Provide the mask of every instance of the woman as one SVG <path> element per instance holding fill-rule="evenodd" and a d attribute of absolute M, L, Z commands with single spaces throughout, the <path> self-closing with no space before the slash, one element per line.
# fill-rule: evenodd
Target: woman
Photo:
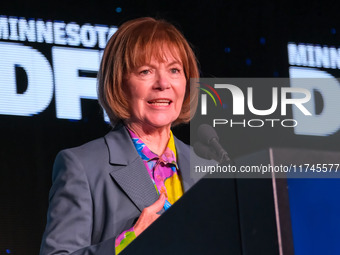
<path fill-rule="evenodd" d="M 98 87 L 99 101 L 109 117 L 114 130 L 104 137 L 81 146 L 60 152 L 56 159 L 53 172 L 53 184 L 50 191 L 50 201 L 47 224 L 43 239 L 40 254 L 117 254 L 150 225 L 165 210 L 175 202 L 195 183 L 190 177 L 189 168 L 189 147 L 174 137 L 171 132 L 170 127 L 177 124 L 188 122 L 197 106 L 197 88 L 190 92 L 190 79 L 199 77 L 195 56 L 182 34 L 172 25 L 164 21 L 151 18 L 140 18 L 123 24 L 109 41 L 104 52 L 98 76 Z"/>

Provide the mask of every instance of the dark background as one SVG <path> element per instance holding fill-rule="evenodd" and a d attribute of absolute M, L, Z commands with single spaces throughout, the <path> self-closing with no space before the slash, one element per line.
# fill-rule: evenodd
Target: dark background
<path fill-rule="evenodd" d="M 61 20 L 68 22 L 115 25 L 119 26 L 123 22 L 136 17 L 149 16 L 165 19 L 175 24 L 184 34 L 193 47 L 198 57 L 202 77 L 288 77 L 288 69 L 287 42 L 300 42 L 340 47 L 340 25 L 338 12 L 340 5 L 337 1 L 295 1 L 291 4 L 286 2 L 246 1 L 224 1 L 220 0 L 198 1 L 78 1 L 11 1 L 0 2 L 0 15 L 14 16 L 47 20 Z M 79 121 L 60 120 L 55 117 L 55 99 L 42 114 L 31 117 L 7 116 L 0 114 L 0 254 L 38 254 L 42 234 L 45 226 L 52 167 L 57 152 L 65 148 L 77 146 L 107 133 L 111 129 L 103 120 L 97 102 L 92 100 L 82 100 L 83 119 Z M 291 130 L 280 133 L 262 130 L 252 133 L 242 129 L 232 129 L 227 140 L 229 153 L 235 157 L 270 146 L 301 147 L 331 150 L 340 150 L 340 132 L 328 137 L 295 136 Z M 189 142 L 189 127 L 184 125 L 174 129 L 174 133 L 185 142 Z M 49 52 L 49 48 L 44 49 L 42 44 L 32 44 L 42 52 Z M 121 8 L 121 12 L 116 11 L 117 6 Z"/>

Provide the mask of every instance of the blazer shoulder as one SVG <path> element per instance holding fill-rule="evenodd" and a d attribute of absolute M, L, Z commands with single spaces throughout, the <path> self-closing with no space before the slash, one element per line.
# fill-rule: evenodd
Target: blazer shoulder
<path fill-rule="evenodd" d="M 190 152 L 190 148 L 191 146 L 187 144 L 186 145 L 183 141 L 179 140 L 175 135 L 174 138 L 175 142 L 176 150 L 178 150 L 183 153 L 187 152 L 188 153 Z"/>
<path fill-rule="evenodd" d="M 55 159 L 52 178 L 54 179 L 55 175 L 67 170 L 68 171 L 77 169 L 81 169 L 88 174 L 99 172 L 94 169 L 105 168 L 109 163 L 109 154 L 107 146 L 104 137 L 100 138 L 96 139 L 79 146 L 65 149 L 61 150 L 57 155 Z"/>
<path fill-rule="evenodd" d="M 190 155 L 190 159 L 195 162 L 200 162 L 200 163 L 209 165 L 216 162 L 213 160 L 211 160 L 205 159 L 197 155 L 191 145 L 186 144 L 174 136 L 175 140 L 176 150 L 178 150 L 179 153 L 183 153 L 187 155 Z"/>
<path fill-rule="evenodd" d="M 102 137 L 88 142 L 82 145 L 75 147 L 64 149 L 59 152 L 59 154 L 72 154 L 76 156 L 82 160 L 85 160 L 91 158 L 97 157 L 99 155 L 103 155 L 104 153 L 108 151 L 106 143 L 104 137 Z"/>

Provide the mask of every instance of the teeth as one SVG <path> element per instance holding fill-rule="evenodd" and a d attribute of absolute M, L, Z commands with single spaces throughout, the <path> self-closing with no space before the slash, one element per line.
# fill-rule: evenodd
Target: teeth
<path fill-rule="evenodd" d="M 169 100 L 161 99 L 159 100 L 149 101 L 150 104 L 158 106 L 166 106 L 170 104 L 170 101 Z"/>
<path fill-rule="evenodd" d="M 158 100 L 154 100 L 149 102 L 156 102 L 165 103 L 163 102 L 168 103 L 171 101 L 169 100 L 164 99 L 160 99 Z"/>
<path fill-rule="evenodd" d="M 170 104 L 168 103 L 163 103 L 153 102 L 150 104 L 158 106 L 166 106 Z"/>

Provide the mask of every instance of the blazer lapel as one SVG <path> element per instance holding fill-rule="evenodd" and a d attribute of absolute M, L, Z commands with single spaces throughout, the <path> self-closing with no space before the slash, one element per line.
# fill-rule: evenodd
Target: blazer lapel
<path fill-rule="evenodd" d="M 141 212 L 146 207 L 151 205 L 158 199 L 158 195 L 151 179 L 142 160 L 138 154 L 126 129 L 123 125 L 120 125 L 111 132 L 105 136 L 106 143 L 109 149 L 110 161 L 112 168 L 110 174 Z"/>
<path fill-rule="evenodd" d="M 178 157 L 178 162 L 181 175 L 184 192 L 188 191 L 195 183 L 198 180 L 191 178 L 190 173 L 190 147 L 175 137 L 174 136 L 175 141 L 176 149 Z"/>
<path fill-rule="evenodd" d="M 109 161 L 112 169 L 110 172 L 111 177 L 117 182 L 131 200 L 137 207 L 141 211 L 152 204 L 158 199 L 158 195 L 151 179 L 142 160 L 136 150 L 132 142 L 131 138 L 126 129 L 121 123 L 115 127 L 115 129 L 104 137 L 109 150 Z M 190 177 L 190 147 L 174 137 L 178 158 L 178 162 L 183 185 L 184 192 L 188 191 L 193 186 L 197 180 Z"/>

